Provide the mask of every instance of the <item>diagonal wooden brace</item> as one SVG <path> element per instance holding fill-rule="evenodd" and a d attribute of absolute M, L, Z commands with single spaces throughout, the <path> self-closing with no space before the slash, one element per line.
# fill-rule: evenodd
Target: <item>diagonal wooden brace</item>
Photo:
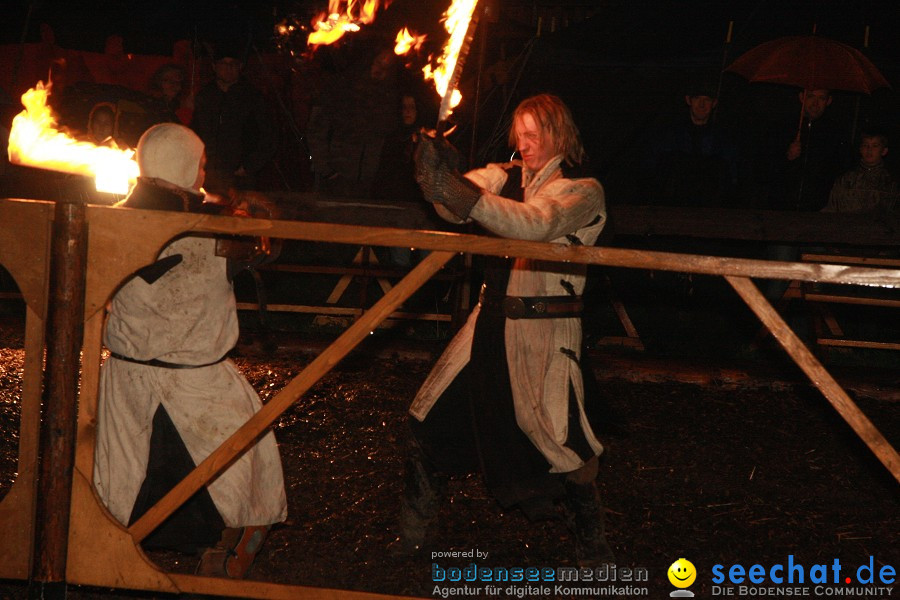
<path fill-rule="evenodd" d="M 795 362 L 887 469 L 900 483 L 900 456 L 874 425 L 791 329 L 748 277 L 724 276 L 729 283 L 760 319 Z"/>

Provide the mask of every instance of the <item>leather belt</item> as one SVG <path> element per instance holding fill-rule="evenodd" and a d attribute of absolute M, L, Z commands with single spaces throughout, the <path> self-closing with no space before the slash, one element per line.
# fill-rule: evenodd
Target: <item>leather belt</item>
<path fill-rule="evenodd" d="M 581 317 L 583 310 L 583 300 L 581 296 L 509 296 L 492 293 L 484 286 L 481 291 L 480 300 L 482 307 L 491 310 L 500 310 L 508 319 L 574 318 Z"/>
<path fill-rule="evenodd" d="M 119 354 L 114 352 L 110 352 L 110 356 L 119 360 L 144 365 L 170 369 L 189 369 L 200 368 L 214 365 L 226 360 L 227 354 L 215 361 L 209 363 L 197 365 L 192 365 L 173 363 L 157 359 L 143 360 L 136 359 Z"/>

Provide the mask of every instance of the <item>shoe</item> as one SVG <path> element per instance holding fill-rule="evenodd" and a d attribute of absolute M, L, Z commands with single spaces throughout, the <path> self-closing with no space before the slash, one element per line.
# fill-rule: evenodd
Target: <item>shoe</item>
<path fill-rule="evenodd" d="M 245 577 L 249 571 L 262 545 L 269 530 L 269 526 L 250 526 L 241 528 L 226 528 L 216 546 L 206 549 L 202 555 L 200 562 L 196 570 L 197 575 L 240 579 Z"/>
<path fill-rule="evenodd" d="M 202 554 L 200 561 L 195 571 L 195 575 L 210 577 L 225 577 L 225 561 L 229 555 L 228 549 L 218 546 L 206 548 Z"/>
<path fill-rule="evenodd" d="M 406 461 L 404 481 L 405 487 L 401 501 L 400 520 L 399 524 L 400 534 L 395 547 L 395 554 L 409 556 L 421 549 L 424 543 L 428 527 L 437 515 L 440 500 L 444 494 L 445 482 L 427 466 L 427 462 L 419 449 L 415 447 Z"/>
<path fill-rule="evenodd" d="M 225 560 L 225 572 L 228 577 L 238 579 L 244 577 L 250 569 L 268 533 L 269 526 L 249 526 L 241 529 L 240 537 Z"/>
<path fill-rule="evenodd" d="M 605 532 L 605 514 L 595 482 L 580 485 L 566 479 L 565 483 L 566 495 L 566 504 L 569 510 L 568 515 L 568 523 L 575 536 L 576 542 L 576 559 L 579 566 L 584 567 L 595 567 L 605 564 L 615 564 L 615 556 L 606 539 Z"/>

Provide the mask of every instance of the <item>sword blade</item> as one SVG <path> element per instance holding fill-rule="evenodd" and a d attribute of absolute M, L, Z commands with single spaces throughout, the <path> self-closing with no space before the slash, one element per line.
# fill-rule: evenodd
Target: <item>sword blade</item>
<path fill-rule="evenodd" d="M 469 21 L 464 39 L 461 45 L 454 68 L 448 82 L 447 88 L 441 100 L 439 111 L 437 128 L 439 132 L 443 130 L 446 125 L 442 125 L 447 119 L 452 109 L 451 104 L 453 93 L 457 88 L 462 73 L 466 58 L 470 50 L 477 26 L 479 17 L 477 0 L 472 11 L 472 15 Z"/>

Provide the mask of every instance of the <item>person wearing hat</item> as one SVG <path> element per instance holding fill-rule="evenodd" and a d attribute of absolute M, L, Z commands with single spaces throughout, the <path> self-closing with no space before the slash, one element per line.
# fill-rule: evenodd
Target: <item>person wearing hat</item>
<path fill-rule="evenodd" d="M 97 493 L 114 518 L 124 525 L 133 523 L 262 407 L 258 395 L 227 356 L 239 336 L 235 299 L 229 274 L 232 259 L 218 255 L 216 238 L 187 234 L 164 246 L 157 261 L 139 270 L 124 283 L 111 300 L 103 340 L 111 355 L 101 367 L 95 460 L 93 478 Z M 143 541 L 145 547 L 204 553 L 197 574 L 242 577 L 250 567 L 270 526 L 286 519 L 287 511 L 281 461 L 273 433 L 269 431 L 226 470 L 188 501 Z M 128 208 L 213 213 L 234 212 L 234 208 L 205 202 L 200 190 L 204 182 L 206 157 L 202 140 L 188 128 L 177 123 L 155 124 L 141 136 L 135 152 L 141 175 L 132 193 L 117 206 Z"/>
<path fill-rule="evenodd" d="M 718 104 L 717 86 L 711 81 L 701 78 L 691 81 L 685 90 L 684 101 L 688 109 L 675 121 L 661 128 L 648 143 L 644 166 L 647 184 L 648 203 L 676 206 L 734 206 L 737 201 L 738 155 L 737 148 L 714 121 L 714 112 Z"/>
<path fill-rule="evenodd" d="M 274 127 L 262 94 L 242 76 L 244 64 L 244 53 L 233 45 L 221 44 L 215 48 L 213 67 L 214 79 L 200 90 L 195 99 L 191 127 L 206 145 L 207 157 L 207 187 L 211 192 L 224 193 L 231 189 L 257 189 L 260 173 L 273 158 L 276 150 L 276 137 Z"/>

